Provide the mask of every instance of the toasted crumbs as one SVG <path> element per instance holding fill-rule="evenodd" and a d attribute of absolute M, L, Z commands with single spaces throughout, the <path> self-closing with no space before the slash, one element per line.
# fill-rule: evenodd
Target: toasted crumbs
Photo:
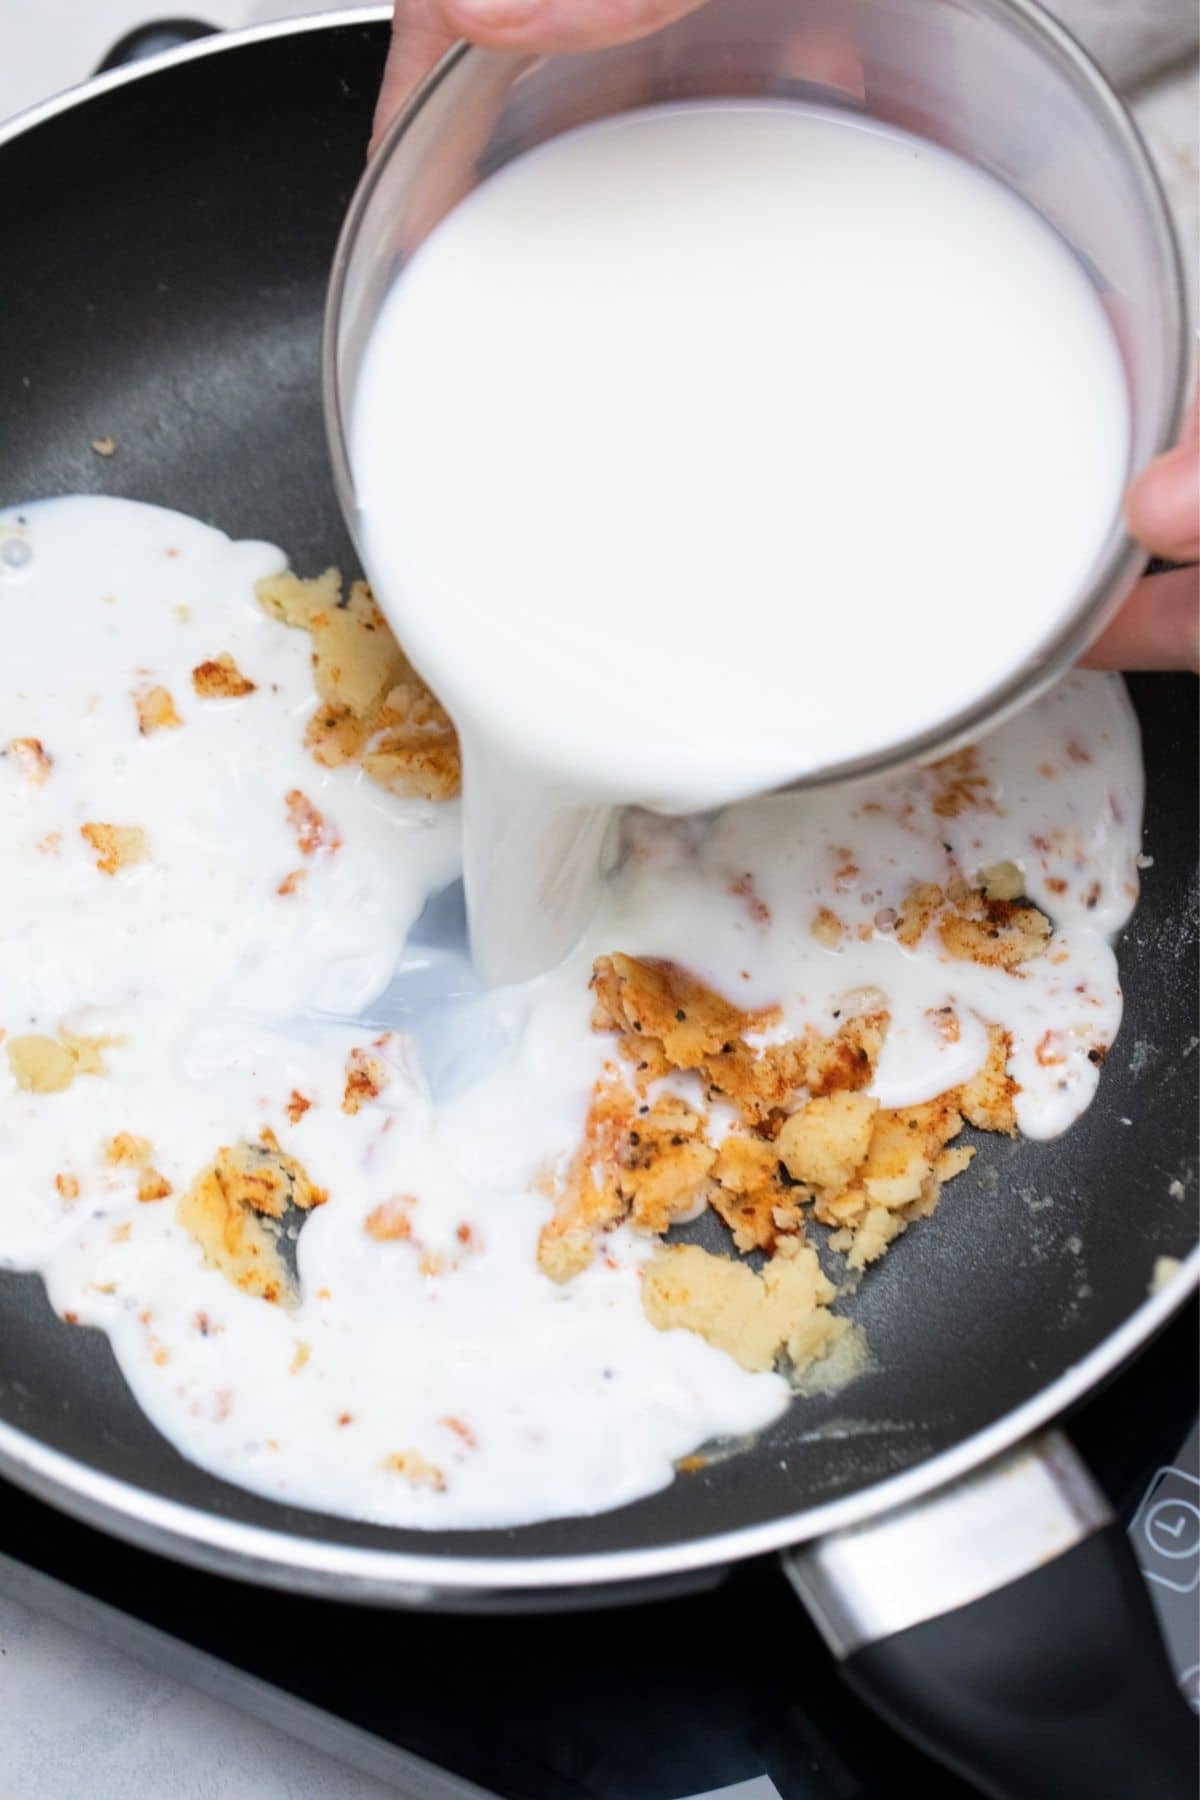
<path fill-rule="evenodd" d="M 539 1236 L 537 1260 L 544 1273 L 559 1283 L 569 1280 L 590 1264 L 595 1237 L 627 1216 L 637 1228 L 651 1233 L 666 1230 L 673 1220 L 688 1212 L 704 1191 L 716 1154 L 704 1137 L 705 1118 L 673 1095 L 662 1095 L 652 1106 L 640 1110 L 637 1096 L 613 1074 L 595 1084 L 580 1146 L 561 1178 L 548 1184 L 556 1211 Z"/>
<path fill-rule="evenodd" d="M 366 1217 L 363 1228 L 367 1235 L 378 1241 L 403 1241 L 412 1237 L 411 1210 L 417 1203 L 412 1195 L 401 1195 L 377 1204 Z"/>
<path fill-rule="evenodd" d="M 803 1225 L 799 1202 L 810 1197 L 787 1182 L 782 1174 L 778 1149 L 774 1144 L 732 1132 L 722 1143 L 713 1170 L 717 1185 L 710 1191 L 710 1205 L 729 1228 L 738 1251 L 773 1251 L 781 1235 L 802 1233 Z"/>
<path fill-rule="evenodd" d="M 438 801 L 454 797 L 461 789 L 461 761 L 457 734 L 448 714 L 412 668 L 389 688 L 382 707 L 372 720 L 362 757 L 362 768 L 376 782 L 392 793 Z"/>
<path fill-rule="evenodd" d="M 811 935 L 828 948 L 836 948 L 842 940 L 845 928 L 838 915 L 829 908 L 822 906 L 815 915 L 810 925 Z"/>
<path fill-rule="evenodd" d="M 77 1072 L 77 1063 L 67 1047 L 54 1038 L 38 1034 L 29 1034 L 7 1040 L 6 1051 L 11 1071 L 20 1090 L 38 1093 L 60 1092 L 69 1087 Z"/>
<path fill-rule="evenodd" d="M 312 612 L 334 609 L 340 604 L 341 578 L 337 568 L 329 568 L 322 576 L 306 580 L 297 577 L 290 572 L 262 579 L 255 585 L 255 595 L 263 609 L 276 620 L 287 625 L 307 629 Z"/>
<path fill-rule="evenodd" d="M 104 458 L 109 458 L 115 454 L 117 447 L 116 441 L 110 435 L 103 435 L 90 440 L 90 448 L 96 454 Z"/>
<path fill-rule="evenodd" d="M 197 695 L 202 698 L 240 698 L 255 692 L 257 684 L 241 673 L 229 652 L 222 652 L 214 659 L 203 661 L 192 670 L 192 684 Z"/>
<path fill-rule="evenodd" d="M 102 1052 L 122 1040 L 110 1037 L 91 1038 L 74 1034 L 61 1027 L 57 1039 L 41 1034 L 26 1034 L 8 1039 L 5 1044 L 8 1061 L 18 1089 L 36 1093 L 58 1093 L 69 1087 L 77 1074 L 105 1075 L 107 1071 Z"/>
<path fill-rule="evenodd" d="M 961 1023 L 957 1014 L 952 1006 L 947 1005 L 937 1008 L 926 1009 L 924 1016 L 934 1032 L 947 1044 L 954 1044 L 960 1042 L 961 1032 Z"/>
<path fill-rule="evenodd" d="M 141 1166 L 148 1164 L 153 1154 L 153 1146 L 147 1139 L 122 1131 L 106 1141 L 103 1147 L 105 1160 L 112 1165 L 125 1165 Z"/>
<path fill-rule="evenodd" d="M 80 835 L 89 843 L 96 855 L 98 871 L 112 877 L 120 870 L 149 859 L 149 843 L 144 829 L 136 826 L 123 826 L 105 822 L 88 822 L 80 827 Z"/>
<path fill-rule="evenodd" d="M 675 1465 L 677 1472 L 685 1475 L 697 1473 L 707 1467 L 709 1460 L 706 1456 L 699 1454 L 692 1454 L 679 1459 Z"/>
<path fill-rule="evenodd" d="M 105 1076 L 107 1071 L 102 1052 L 111 1047 L 118 1047 L 126 1041 L 121 1037 L 105 1035 L 94 1037 L 74 1033 L 64 1027 L 60 1027 L 59 1037 L 61 1042 L 70 1052 L 80 1073 Z"/>
<path fill-rule="evenodd" d="M 803 1088 L 815 1093 L 841 1087 L 859 1088 L 869 1085 L 887 1026 L 886 1011 L 846 1021 L 828 1040 L 810 1028 L 800 1037 L 756 1051 L 745 1042 L 745 1034 L 779 1022 L 777 1007 L 746 1013 L 713 992 L 675 964 L 614 955 L 596 960 L 591 984 L 597 998 L 592 1021 L 595 1031 L 617 1030 L 621 1056 L 634 1064 L 639 1092 L 671 1069 L 699 1071 L 708 1089 L 731 1101 L 747 1125 L 769 1125 L 790 1108 Z"/>
<path fill-rule="evenodd" d="M 813 1099 L 783 1123 L 776 1145 L 777 1154 L 794 1180 L 818 1187 L 839 1189 L 847 1184 L 867 1154 L 878 1101 L 860 1092 L 840 1091 Z"/>
<path fill-rule="evenodd" d="M 544 1183 L 556 1211 L 539 1238 L 538 1263 L 548 1277 L 564 1283 L 589 1265 L 598 1236 L 624 1220 L 659 1235 L 705 1202 L 730 1227 L 736 1249 L 773 1255 L 766 1272 L 804 1247 L 804 1208 L 833 1230 L 832 1248 L 846 1252 L 851 1269 L 862 1269 L 914 1220 L 934 1211 L 943 1184 L 968 1166 L 973 1150 L 948 1147 L 967 1121 L 978 1128 L 1014 1134 L 1017 1084 L 1007 1073 L 1010 1035 L 990 1025 L 986 1062 L 968 1082 L 920 1106 L 885 1110 L 865 1090 L 871 1081 L 889 1021 L 882 993 L 871 987 L 843 996 L 835 1031 L 825 1038 L 811 1029 L 792 1041 L 755 1050 L 745 1042 L 745 1031 L 773 1014 L 743 1014 L 675 966 L 613 956 L 596 960 L 593 1029 L 618 1031 L 621 1054 L 635 1065 L 630 1087 L 610 1068 L 595 1090 L 580 1146 L 563 1174 Z M 698 1070 L 710 1097 L 733 1101 L 743 1121 L 716 1148 L 708 1141 L 708 1119 L 674 1095 L 660 1094 L 651 1105 L 646 1084 L 674 1072 Z M 918 896 L 908 919 L 926 929 L 946 901 L 940 889 Z M 953 1006 L 931 1009 L 935 1029 L 952 1041 L 961 1029 Z"/>
<path fill-rule="evenodd" d="M 389 1073 L 385 1063 L 362 1048 L 354 1047 L 349 1053 L 346 1064 L 346 1080 L 341 1110 L 348 1115 L 356 1115 L 364 1104 L 376 1098 L 388 1084 Z"/>
<path fill-rule="evenodd" d="M 446 1479 L 441 1469 L 414 1450 L 408 1450 L 386 1456 L 382 1465 L 386 1470 L 401 1475 L 412 1487 L 428 1489 L 435 1492 L 443 1492 L 446 1488 Z"/>
<path fill-rule="evenodd" d="M 63 1312 L 61 1316 L 64 1322 L 73 1326 L 79 1324 L 79 1318 L 78 1313 L 69 1309 Z"/>
<path fill-rule="evenodd" d="M 325 703 L 310 716 L 303 741 L 317 763 L 328 769 L 359 761 L 369 734 L 368 727 L 344 706 Z"/>
<path fill-rule="evenodd" d="M 72 1174 L 66 1173 L 60 1173 L 55 1175 L 55 1187 L 60 1196 L 66 1204 L 71 1204 L 78 1198 L 80 1191 L 80 1184 L 78 1178 Z"/>
<path fill-rule="evenodd" d="M 284 796 L 288 821 L 296 835 L 298 846 L 303 856 L 313 856 L 320 851 L 335 852 L 343 842 L 337 829 L 299 789 L 292 789 Z"/>
<path fill-rule="evenodd" d="M 148 1140 L 123 1131 L 107 1141 L 104 1147 L 105 1160 L 113 1166 L 130 1166 L 138 1168 L 137 1198 L 140 1203 L 151 1203 L 168 1197 L 173 1191 L 170 1182 L 149 1164 L 154 1149 Z"/>
<path fill-rule="evenodd" d="M 776 1255 L 759 1275 L 747 1266 L 688 1244 L 660 1247 L 642 1272 L 642 1304 L 647 1318 L 658 1330 L 690 1329 L 753 1373 L 770 1369 L 784 1355 L 795 1373 L 827 1353 L 849 1324 L 827 1311 L 837 1292 L 821 1270 L 814 1249 L 789 1244 L 787 1254 Z"/>
<path fill-rule="evenodd" d="M 139 734 L 145 736 L 160 730 L 181 728 L 183 722 L 177 712 L 170 692 L 160 684 L 135 690 L 132 696 L 138 721 Z"/>
<path fill-rule="evenodd" d="M 959 883 L 945 891 L 937 884 L 920 884 L 911 889 L 901 905 L 894 936 L 907 948 L 914 948 L 931 928 L 936 927 L 943 950 L 952 958 L 1012 972 L 1045 950 L 1053 933 L 1049 919 L 1028 899 L 990 898 L 985 890 Z M 1015 865 L 997 865 L 984 875 L 1015 869 Z M 998 879 L 1001 886 L 1012 886 L 1011 879 L 1002 874 Z"/>
<path fill-rule="evenodd" d="M 915 948 L 938 914 L 944 899 L 942 889 L 935 884 L 918 884 L 911 889 L 901 904 L 894 930 L 895 939 L 906 948 Z"/>
<path fill-rule="evenodd" d="M 39 853 L 58 856 L 61 850 L 62 834 L 60 830 L 53 830 L 35 843 L 35 848 Z"/>
<path fill-rule="evenodd" d="M 280 1254 L 279 1241 L 286 1215 L 295 1210 L 305 1213 L 327 1200 L 327 1193 L 312 1183 L 302 1165 L 282 1151 L 273 1133 L 265 1129 L 258 1144 L 243 1140 L 231 1147 L 223 1147 L 177 1202 L 178 1221 L 193 1235 L 209 1264 L 221 1270 L 236 1287 L 265 1300 L 293 1306 L 300 1298 L 296 1279 Z"/>
<path fill-rule="evenodd" d="M 755 923 L 764 925 L 769 923 L 772 915 L 769 907 L 755 891 L 752 875 L 748 871 L 735 878 L 730 885 L 731 894 L 744 900 L 750 916 Z"/>
<path fill-rule="evenodd" d="M 112 1243 L 120 1243 L 129 1241 L 132 1231 L 131 1225 L 127 1220 L 113 1228 L 110 1237 Z"/>
<path fill-rule="evenodd" d="M 312 1106 L 314 1102 L 293 1089 L 285 1109 L 286 1114 L 291 1124 L 296 1124 Z"/>
<path fill-rule="evenodd" d="M 392 792 L 441 801 L 460 792 L 461 762 L 456 732 L 448 715 L 399 649 L 366 583 L 354 582 L 343 604 L 340 573 L 333 568 L 317 579 L 306 582 L 289 573 L 260 582 L 255 590 L 264 609 L 283 623 L 309 631 L 312 639 L 314 681 L 321 703 L 309 722 L 304 740 L 317 762 L 328 768 L 358 761 L 367 775 Z"/>
<path fill-rule="evenodd" d="M 300 869 L 289 872 L 276 886 L 276 894 L 286 897 L 294 894 L 307 877 L 307 871 Z"/>
<path fill-rule="evenodd" d="M 0 757 L 12 757 L 24 779 L 32 786 L 41 787 L 48 778 L 53 766 L 53 759 L 45 750 L 40 739 L 33 737 L 22 737 L 10 740 L 0 752 Z"/>
<path fill-rule="evenodd" d="M 310 1360 L 311 1352 L 311 1346 L 303 1340 L 297 1340 L 289 1366 L 289 1374 L 298 1374 Z"/>
<path fill-rule="evenodd" d="M 1025 893 L 1025 876 L 1014 861 L 1002 861 L 980 871 L 976 878 L 976 885 L 981 889 L 986 900 L 997 901 L 1009 901 L 1021 899 Z"/>
<path fill-rule="evenodd" d="M 453 1416 L 447 1416 L 440 1419 L 439 1423 L 456 1436 L 470 1449 L 475 1449 L 479 1446 L 476 1436 L 462 1420 Z"/>
<path fill-rule="evenodd" d="M 933 812 L 940 817 L 957 817 L 967 810 L 995 812 L 996 804 L 990 793 L 990 782 L 980 769 L 978 748 L 970 746 L 931 765 L 929 772 L 935 777 L 935 787 L 931 802 Z"/>
<path fill-rule="evenodd" d="M 1178 1258 L 1163 1255 L 1156 1258 L 1153 1264 L 1151 1278 L 1147 1291 L 1152 1296 L 1156 1295 L 1173 1282 L 1182 1265 Z"/>
<path fill-rule="evenodd" d="M 939 933 L 943 947 L 952 958 L 1011 971 L 1043 952 L 1052 934 L 1052 927 L 1048 918 L 1029 900 L 990 900 L 972 890 L 940 924 Z"/>

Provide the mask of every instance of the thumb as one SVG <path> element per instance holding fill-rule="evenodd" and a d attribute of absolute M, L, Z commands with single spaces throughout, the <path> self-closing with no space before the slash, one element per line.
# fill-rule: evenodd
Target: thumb
<path fill-rule="evenodd" d="M 437 0 L 396 0 L 389 51 L 375 112 L 369 154 L 375 153 L 387 129 L 426 74 L 454 43 L 460 34 L 447 25 Z"/>
<path fill-rule="evenodd" d="M 620 44 L 647 35 L 698 8 L 702 0 L 443 0 L 444 17 L 457 34 L 489 47 L 542 52 L 579 51 Z"/>
<path fill-rule="evenodd" d="M 697 9 L 703 0 L 396 0 L 391 43 L 375 118 L 371 150 L 377 149 L 382 136 L 417 84 L 440 57 L 461 37 L 489 48 L 543 53 L 581 51 L 615 45 L 645 36 Z"/>

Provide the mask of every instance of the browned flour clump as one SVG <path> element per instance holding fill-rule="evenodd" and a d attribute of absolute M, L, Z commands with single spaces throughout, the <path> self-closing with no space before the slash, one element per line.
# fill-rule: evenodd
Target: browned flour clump
<path fill-rule="evenodd" d="M 447 713 L 410 664 L 391 633 L 366 582 L 354 582 L 343 597 L 340 573 L 332 568 L 312 581 L 288 573 L 260 581 L 255 589 L 260 603 L 273 618 L 311 634 L 314 683 L 321 701 L 308 726 L 305 739 L 316 761 L 329 768 L 356 761 L 377 783 L 397 794 L 441 800 L 457 795 L 462 781 L 457 735 Z"/>
<path fill-rule="evenodd" d="M 1016 1084 L 1006 1071 L 1011 1044 L 1005 1031 L 990 1027 L 987 1063 L 971 1081 L 919 1106 L 887 1110 L 867 1093 L 890 1021 L 882 1005 L 858 1013 L 825 1037 L 810 1028 L 797 1037 L 764 1045 L 749 1040 L 779 1023 L 778 1009 L 744 1011 L 674 963 L 615 954 L 595 961 L 593 1029 L 615 1034 L 618 1057 L 596 1085 L 580 1145 L 563 1170 L 545 1183 L 555 1209 L 539 1240 L 539 1265 L 551 1279 L 565 1283 L 588 1266 L 608 1230 L 621 1222 L 660 1238 L 671 1225 L 710 1207 L 729 1228 L 736 1251 L 766 1253 L 762 1271 L 693 1246 L 664 1244 L 643 1270 L 643 1304 L 652 1324 L 693 1330 L 752 1370 L 771 1367 L 781 1357 L 794 1372 L 829 1351 L 847 1326 L 827 1310 L 837 1294 L 805 1240 L 806 1217 L 835 1228 L 831 1243 L 856 1271 L 878 1258 L 911 1221 L 933 1212 L 943 1184 L 970 1164 L 972 1148 L 951 1145 L 964 1126 L 1014 1134 Z M 1045 946 L 1049 923 L 1028 903 L 975 890 L 920 889 L 908 898 L 901 925 L 914 942 L 930 928 L 949 935 L 953 953 L 1010 970 Z M 698 1077 L 708 1102 L 731 1105 L 738 1122 L 714 1143 L 708 1114 L 657 1082 L 680 1074 Z M 956 1016 L 936 1020 L 948 1037 L 958 1030 Z"/>
<path fill-rule="evenodd" d="M 258 1143 L 243 1141 L 221 1149 L 178 1201 L 178 1220 L 193 1235 L 208 1261 L 243 1291 L 271 1302 L 295 1304 L 300 1296 L 289 1260 L 281 1254 L 280 1239 L 293 1212 L 304 1213 L 326 1201 L 326 1192 L 313 1184 L 301 1164 L 283 1152 L 273 1132 L 264 1129 Z"/>

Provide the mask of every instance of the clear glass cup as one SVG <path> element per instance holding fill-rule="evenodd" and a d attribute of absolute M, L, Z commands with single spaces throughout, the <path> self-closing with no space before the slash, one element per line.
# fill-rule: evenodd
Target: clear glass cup
<path fill-rule="evenodd" d="M 363 352 L 384 295 L 423 240 L 455 204 L 496 169 L 554 135 L 583 123 L 663 102 L 733 96 L 795 98 L 886 121 L 937 143 L 984 168 L 1038 209 L 1081 259 L 1108 313 L 1124 359 L 1131 410 L 1130 476 L 1173 440 L 1182 414 L 1188 350 L 1182 280 L 1170 217 L 1148 154 L 1122 103 L 1067 33 L 1029 0 L 710 0 L 695 13 L 645 40 L 585 55 L 544 57 L 494 53 L 458 45 L 432 72 L 393 125 L 355 194 L 336 253 L 327 308 L 324 359 L 326 416 L 337 489 L 351 532 L 361 541 L 347 443 L 349 414 Z M 949 750 L 1028 702 L 1071 664 L 1123 599 L 1146 561 L 1117 515 L 1084 587 L 1068 611 L 1051 622 L 1036 655 L 969 708 L 958 710 L 921 735 L 805 777 L 805 784 L 864 775 Z"/>

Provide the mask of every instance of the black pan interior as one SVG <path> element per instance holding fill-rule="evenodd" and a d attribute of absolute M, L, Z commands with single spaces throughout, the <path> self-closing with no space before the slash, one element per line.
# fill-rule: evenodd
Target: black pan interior
<path fill-rule="evenodd" d="M 181 508 L 238 535 L 279 541 L 303 573 L 354 561 L 331 487 L 320 413 L 317 352 L 325 279 L 340 221 L 360 171 L 385 41 L 384 27 L 339 26 L 224 51 L 119 88 L 40 126 L 0 150 L 5 245 L 0 280 L 0 504 L 65 492 L 110 492 Z M 853 1310 L 866 1328 L 876 1365 L 843 1395 L 799 1402 L 757 1447 L 619 1512 L 510 1531 L 439 1536 L 383 1530 L 271 1504 L 220 1482 L 182 1460 L 150 1427 L 128 1394 L 102 1337 L 60 1324 L 32 1276 L 0 1275 L 0 1417 L 109 1474 L 213 1513 L 339 1543 L 423 1552 L 518 1557 L 658 1545 L 776 1519 L 905 1469 L 1024 1401 L 1093 1347 L 1145 1297 L 1155 1257 L 1185 1253 L 1194 1239 L 1196 1076 L 1196 698 L 1186 677 L 1136 680 L 1149 774 L 1146 895 L 1122 949 L 1129 1013 L 1084 1125 L 1052 1145 L 986 1140 L 974 1168 L 954 1183 L 935 1222 L 913 1229 L 865 1284 Z M 117 440 L 117 454 L 100 460 L 88 445 L 103 434 Z"/>

